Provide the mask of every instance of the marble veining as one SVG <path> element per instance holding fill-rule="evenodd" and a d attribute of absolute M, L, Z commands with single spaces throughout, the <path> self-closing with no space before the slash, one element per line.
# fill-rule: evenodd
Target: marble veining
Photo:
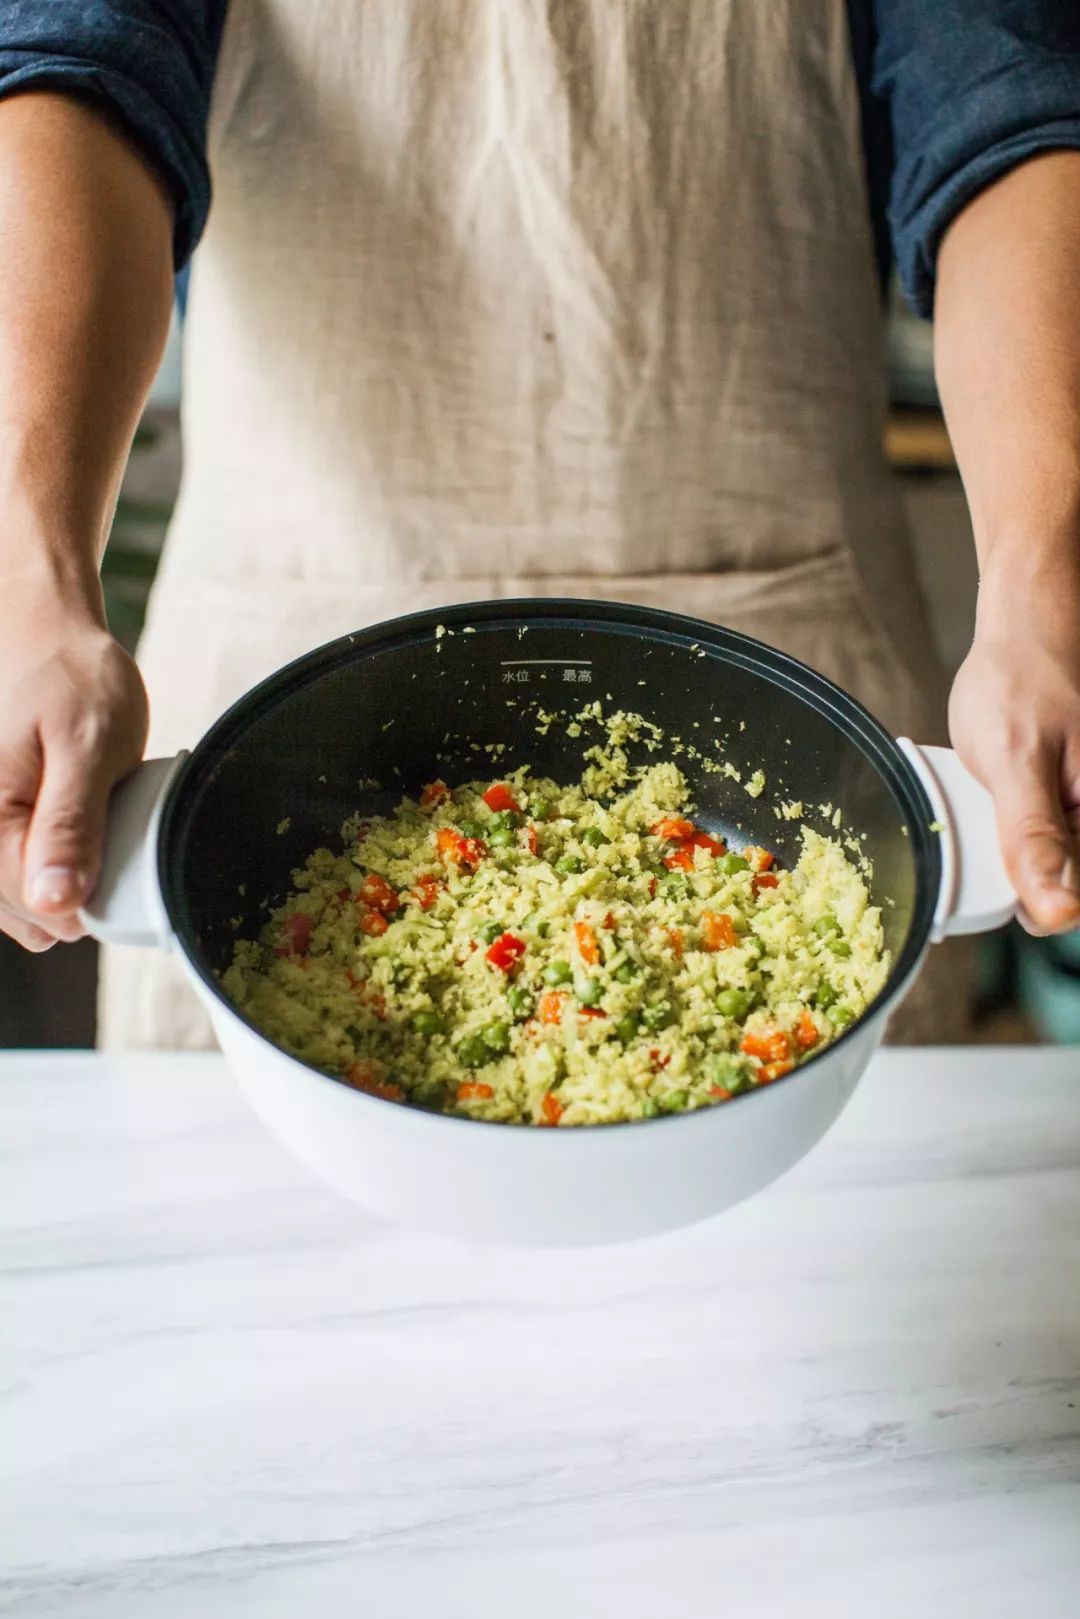
<path fill-rule="evenodd" d="M 617 1613 L 620 1619 L 943 1615 L 1074 1619 L 1080 1603 L 1080 1052 L 888 1051 L 879 1057 L 831 1137 L 776 1187 L 704 1227 L 631 1246 L 584 1252 L 480 1249 L 390 1227 L 314 1185 L 260 1129 L 218 1057 L 7 1056 L 0 1064 L 0 1614 L 101 1619 L 366 1614 L 382 1619 L 526 1619 Z"/>

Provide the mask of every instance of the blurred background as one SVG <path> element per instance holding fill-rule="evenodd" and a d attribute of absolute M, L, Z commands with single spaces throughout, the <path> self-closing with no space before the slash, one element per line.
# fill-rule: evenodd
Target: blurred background
<path fill-rule="evenodd" d="M 977 584 L 975 558 L 963 495 L 940 413 L 933 380 L 930 326 L 909 314 L 894 291 L 884 335 L 892 404 L 887 437 L 889 457 L 906 504 L 940 651 L 950 671 L 959 666 L 970 640 Z M 180 323 L 177 315 L 160 372 L 133 447 L 103 570 L 107 607 L 113 631 L 129 648 L 134 647 L 178 485 L 181 465 L 179 406 L 181 390 Z M 1016 927 L 983 941 L 975 1011 L 979 1029 L 987 1041 L 1080 1043 L 1080 933 L 1063 940 L 1032 941 Z M 0 1047 L 92 1046 L 95 1035 L 96 950 L 92 943 L 57 948 L 40 957 L 28 956 L 0 936 Z"/>

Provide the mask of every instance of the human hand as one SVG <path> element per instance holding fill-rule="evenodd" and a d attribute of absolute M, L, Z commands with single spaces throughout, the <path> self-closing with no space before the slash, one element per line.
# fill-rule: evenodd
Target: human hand
<path fill-rule="evenodd" d="M 1080 926 L 1080 601 L 1072 602 L 1070 590 L 1028 605 L 1025 592 L 983 585 L 976 636 L 952 688 L 949 719 L 953 743 L 962 761 L 994 796 L 1000 841 L 1007 869 L 1020 900 L 1020 920 L 1032 934 L 1056 933 Z"/>
<path fill-rule="evenodd" d="M 5 695 L 0 718 L 0 929 L 31 951 L 42 952 L 58 940 L 72 941 L 84 933 L 75 913 L 93 890 L 99 871 L 107 801 L 112 786 L 141 760 L 149 715 L 145 691 L 135 665 L 93 612 L 9 589 L 0 618 L 0 690 Z"/>

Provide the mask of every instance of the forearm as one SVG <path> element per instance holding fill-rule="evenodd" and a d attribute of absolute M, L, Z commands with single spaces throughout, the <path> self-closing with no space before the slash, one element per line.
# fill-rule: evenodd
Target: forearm
<path fill-rule="evenodd" d="M 97 573 L 131 440 L 165 343 L 172 299 L 171 210 L 164 188 L 121 134 L 93 108 L 66 97 L 36 92 L 0 100 L 0 587 L 7 599 L 47 600 L 50 596 L 95 613 L 101 612 Z"/>
<path fill-rule="evenodd" d="M 935 314 L 936 366 L 942 401 L 970 507 L 981 572 L 980 620 L 990 623 L 1030 608 L 1050 633 L 1077 633 L 1076 607 L 1080 597 L 1080 152 L 1059 152 L 1039 157 L 1015 170 L 978 197 L 958 217 L 945 236 L 939 256 Z"/>

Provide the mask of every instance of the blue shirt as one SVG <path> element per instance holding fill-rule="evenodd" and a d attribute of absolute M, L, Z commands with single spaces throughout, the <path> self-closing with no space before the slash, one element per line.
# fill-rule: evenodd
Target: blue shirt
<path fill-rule="evenodd" d="M 1080 147 L 1080 5 L 1077 0 L 847 0 L 854 63 L 859 86 L 870 207 L 882 271 L 894 256 L 905 291 L 920 312 L 932 311 L 936 248 L 951 218 L 979 190 L 1022 160 L 1042 150 Z M 212 194 L 205 150 L 210 93 L 228 0 L 5 0 L 0 15 L 0 94 L 32 86 L 64 89 L 106 104 L 166 179 L 175 197 L 175 255 L 178 268 L 186 263 L 205 224 Z"/>

